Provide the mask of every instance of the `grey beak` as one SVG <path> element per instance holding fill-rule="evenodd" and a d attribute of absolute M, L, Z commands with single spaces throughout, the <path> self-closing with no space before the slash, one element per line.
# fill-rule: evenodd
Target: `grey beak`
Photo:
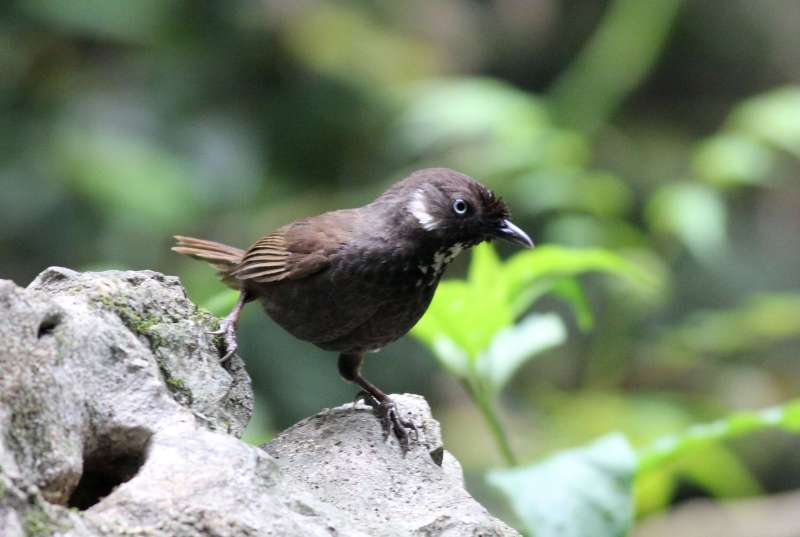
<path fill-rule="evenodd" d="M 529 248 L 533 248 L 534 244 L 531 238 L 520 228 L 507 219 L 504 219 L 501 223 L 500 227 L 496 229 L 495 234 L 498 238 Z"/>

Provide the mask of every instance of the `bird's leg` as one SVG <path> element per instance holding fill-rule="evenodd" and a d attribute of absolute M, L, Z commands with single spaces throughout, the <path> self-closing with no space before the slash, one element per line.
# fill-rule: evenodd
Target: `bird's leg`
<path fill-rule="evenodd" d="M 404 453 L 409 450 L 409 430 L 414 432 L 415 437 L 418 438 L 418 429 L 414 423 L 400 417 L 395 402 L 381 390 L 364 378 L 360 372 L 360 367 L 363 360 L 363 354 L 359 353 L 355 354 L 340 354 L 338 361 L 339 372 L 344 379 L 360 386 L 362 390 L 356 397 L 356 401 L 363 400 L 377 411 L 384 431 L 384 439 L 388 438 L 389 434 L 393 432 L 399 442 Z"/>
<path fill-rule="evenodd" d="M 224 336 L 226 354 L 220 359 L 220 363 L 224 363 L 235 353 L 238 348 L 238 344 L 236 338 L 236 330 L 241 312 L 245 304 L 253 298 L 244 289 L 240 294 L 238 299 L 232 310 L 220 321 L 218 330 L 210 332 L 211 335 Z"/>

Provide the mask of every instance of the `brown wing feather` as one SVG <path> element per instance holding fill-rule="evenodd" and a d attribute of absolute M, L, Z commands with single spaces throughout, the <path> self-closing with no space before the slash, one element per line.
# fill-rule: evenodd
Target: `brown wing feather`
<path fill-rule="evenodd" d="M 257 241 L 248 249 L 239 265 L 232 270 L 232 275 L 241 280 L 248 280 L 259 283 L 277 282 L 286 279 L 300 279 L 318 273 L 329 266 L 331 256 L 344 244 L 352 238 L 353 227 L 358 217 L 356 210 L 342 210 L 327 213 L 314 217 L 300 220 L 281 228 Z"/>
<path fill-rule="evenodd" d="M 277 281 L 286 278 L 289 271 L 289 259 L 290 255 L 284 233 L 281 229 L 260 239 L 248 249 L 241 262 L 231 274 L 242 280 L 251 280 L 261 283 Z"/>
<path fill-rule="evenodd" d="M 241 263 L 232 271 L 232 275 L 241 280 L 248 280 L 260 283 L 267 283 L 280 281 L 286 279 L 299 279 L 318 272 L 327 267 L 329 263 L 328 258 L 323 251 L 296 251 L 298 244 L 294 243 L 295 249 L 285 237 L 286 230 L 279 230 L 256 242 L 246 253 Z"/>

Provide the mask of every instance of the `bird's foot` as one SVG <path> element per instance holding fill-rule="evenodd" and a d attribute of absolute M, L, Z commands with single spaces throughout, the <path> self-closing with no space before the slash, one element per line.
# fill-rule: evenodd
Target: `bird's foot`
<path fill-rule="evenodd" d="M 236 329 L 235 322 L 225 317 L 220 323 L 218 330 L 209 332 L 210 335 L 217 336 L 223 336 L 223 340 L 225 344 L 225 353 L 220 359 L 220 363 L 224 363 L 235 353 L 238 348 L 238 345 L 236 337 Z"/>
<path fill-rule="evenodd" d="M 411 431 L 413 431 L 415 441 L 419 439 L 419 434 L 418 427 L 412 421 L 403 419 L 400 415 L 395 402 L 390 398 L 380 401 L 366 391 L 362 391 L 357 394 L 354 402 L 363 401 L 375 410 L 383 428 L 384 440 L 388 440 L 390 434 L 394 434 L 398 441 L 404 454 L 408 452 L 410 448 L 409 440 Z"/>

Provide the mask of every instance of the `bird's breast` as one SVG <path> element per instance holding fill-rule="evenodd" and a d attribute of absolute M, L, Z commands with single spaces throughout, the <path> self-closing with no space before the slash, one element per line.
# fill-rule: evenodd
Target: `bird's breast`
<path fill-rule="evenodd" d="M 435 287 L 449 264 L 467 245 L 460 243 L 422 250 L 402 247 L 389 248 L 370 251 L 346 252 L 332 263 L 332 277 L 359 281 L 370 287 L 381 288 L 398 293 L 418 293 L 422 287 Z"/>
<path fill-rule="evenodd" d="M 324 271 L 304 279 L 270 284 L 259 290 L 266 312 L 278 323 L 298 338 L 310 341 L 325 349 L 347 352 L 365 351 L 379 348 L 407 333 L 424 313 L 429 305 L 439 281 L 447 265 L 465 246 L 458 244 L 445 247 L 433 248 L 426 253 L 412 252 L 397 245 L 391 248 L 354 249 L 339 252 L 330 258 L 330 263 Z"/>

